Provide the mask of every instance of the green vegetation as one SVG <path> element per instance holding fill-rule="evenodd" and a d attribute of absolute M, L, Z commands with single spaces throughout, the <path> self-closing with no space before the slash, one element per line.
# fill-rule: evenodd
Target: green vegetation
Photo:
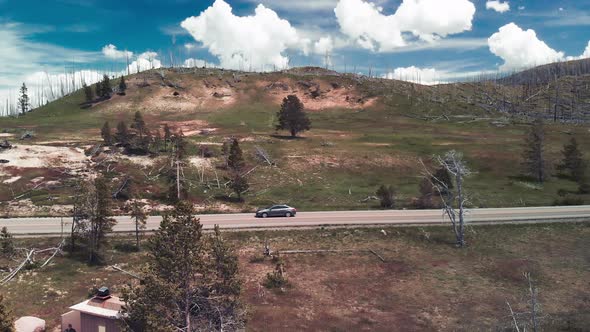
<path fill-rule="evenodd" d="M 127 331 L 161 331 L 178 329 L 192 331 L 199 326 L 209 326 L 216 330 L 236 330 L 244 326 L 238 299 L 241 288 L 241 283 L 238 278 L 238 268 L 237 257 L 229 246 L 224 241 L 218 228 L 215 229 L 214 237 L 209 238 L 204 236 L 200 222 L 192 216 L 196 213 L 192 206 L 186 203 L 178 203 L 174 210 L 165 215 L 158 231 L 149 240 L 150 249 L 147 258 L 147 266 L 143 271 L 141 284 L 125 290 L 123 299 L 127 304 L 124 309 L 125 316 L 124 325 Z"/>
<path fill-rule="evenodd" d="M 11 332 L 15 331 L 14 320 L 12 313 L 6 306 L 4 302 L 4 296 L 0 294 L 0 331 L 7 332 Z"/>
<path fill-rule="evenodd" d="M 356 81 L 352 75 L 303 77 L 291 74 L 242 75 L 237 83 L 232 73 L 210 70 L 211 76 L 199 70 L 194 73 L 166 72 L 166 81 L 179 82 L 184 88 L 176 98 L 154 73 L 145 74 L 149 85 L 142 87 L 143 77 L 131 76 L 125 78 L 127 88 L 125 97 L 118 95 L 85 109 L 79 106 L 85 102 L 84 91 L 79 91 L 18 118 L 0 118 L 0 127 L 16 135 L 34 129 L 36 136 L 25 145 L 55 140 L 75 142 L 70 146 L 82 146 L 101 141 L 101 126 L 107 121 L 112 125 L 125 121 L 133 123 L 134 116 L 139 110 L 146 130 L 137 136 L 151 135 L 150 156 L 157 150 L 175 151 L 174 133 L 181 130 L 189 133 L 181 141 L 185 143 L 184 186 L 188 199 L 210 210 L 206 205 L 229 204 L 233 211 L 252 210 L 257 207 L 275 203 L 291 204 L 303 210 L 380 209 L 378 201 L 366 200 L 382 184 L 392 185 L 396 190 L 396 209 L 437 205 L 421 199 L 428 195 L 421 185 L 424 179 L 420 159 L 429 167 L 433 166 L 432 157 L 453 149 L 462 152 L 475 174 L 464 188 L 471 194 L 470 207 L 553 205 L 565 199 L 590 204 L 589 190 L 570 177 L 561 176 L 556 168 L 564 145 L 574 135 L 580 147 L 590 145 L 588 125 L 546 124 L 544 130 L 545 181 L 541 184 L 535 180 L 521 175 L 525 170 L 521 167 L 530 125 L 517 118 L 507 119 L 503 114 L 487 111 L 468 101 L 474 93 L 475 85 L 424 87 L 398 82 L 375 80 Z M 142 198 L 157 202 L 172 202 L 172 186 L 176 190 L 175 170 L 158 177 L 153 176 L 164 164 L 158 157 L 151 157 L 153 165 L 138 165 L 127 159 L 118 161 L 110 177 L 119 182 L 118 176 L 130 176 Z M 306 114 L 314 128 L 301 134 L 298 139 L 286 139 L 275 132 L 282 98 L 275 97 L 275 92 L 259 86 L 287 80 L 300 91 L 296 94 L 306 107 Z M 245 202 L 226 200 L 232 188 L 217 185 L 217 181 L 232 176 L 223 171 L 229 156 L 229 145 L 223 154 L 222 147 L 232 136 L 238 139 L 244 163 L 243 174 L 259 166 L 246 176 L 249 189 Z M 47 181 L 59 180 L 59 175 L 47 176 L 48 169 L 26 169 L 24 173 L 10 173 L 23 177 L 10 187 L 0 187 L 0 196 L 7 201 L 24 191 L 35 177 L 44 176 Z M 71 203 L 66 188 L 57 187 L 53 189 L 39 189 L 27 196 L 38 207 L 50 205 L 49 195 L 53 195 L 58 202 Z M 236 86 L 228 102 L 210 96 L 216 88 L 204 89 L 205 83 L 226 88 L 226 81 Z M 321 95 L 314 99 L 304 94 L 298 81 L 322 83 Z M 342 104 L 324 107 L 316 106 L 328 99 L 326 91 L 343 91 L 344 87 L 352 87 L 337 98 Z M 135 129 L 120 125 L 112 134 L 112 139 L 129 140 Z M 259 146 L 272 157 L 275 166 L 264 165 L 253 155 Z M 375 98 L 372 102 L 356 106 L 344 103 L 345 93 L 366 100 Z M 193 164 L 189 161 L 206 148 L 209 156 L 206 163 Z M 182 104 L 194 101 L 197 106 L 178 109 Z"/>

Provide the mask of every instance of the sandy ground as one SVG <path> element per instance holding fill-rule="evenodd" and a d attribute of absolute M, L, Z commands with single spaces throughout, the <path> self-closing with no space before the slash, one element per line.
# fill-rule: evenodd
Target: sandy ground
<path fill-rule="evenodd" d="M 307 110 L 314 111 L 318 111 L 335 108 L 354 109 L 362 108 L 372 106 L 377 99 L 373 98 L 367 99 L 360 95 L 354 88 L 346 86 L 339 86 L 335 88 L 328 83 L 319 80 L 309 81 L 305 81 L 305 84 L 314 85 L 310 87 L 301 84 L 302 81 L 296 82 L 288 80 L 276 81 L 278 82 L 262 81 L 257 84 L 258 87 L 263 87 L 272 100 L 277 104 L 281 104 L 284 98 L 292 94 L 297 95 L 304 105 Z M 314 98 L 310 93 L 315 90 L 320 94 Z"/>
<path fill-rule="evenodd" d="M 209 159 L 205 158 L 197 157 L 192 157 L 190 158 L 189 159 L 189 163 L 193 166 L 198 168 L 211 169 L 213 168 L 212 163 Z"/>
<path fill-rule="evenodd" d="M 17 176 L 10 178 L 3 181 L 4 184 L 10 184 L 15 182 L 19 180 L 20 178 L 21 180 L 21 176 Z"/>
<path fill-rule="evenodd" d="M 59 167 L 73 169 L 82 168 L 89 162 L 89 158 L 85 155 L 83 150 L 79 148 L 59 147 L 36 145 L 20 145 L 15 148 L 0 151 L 0 158 L 5 159 L 9 161 L 8 166 L 20 168 L 30 168 Z"/>

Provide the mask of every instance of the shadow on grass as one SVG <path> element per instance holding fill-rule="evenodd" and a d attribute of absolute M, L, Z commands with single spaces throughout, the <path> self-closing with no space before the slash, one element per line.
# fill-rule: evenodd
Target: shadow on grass
<path fill-rule="evenodd" d="M 304 140 L 308 138 L 298 136 L 294 137 L 289 135 L 286 135 L 272 134 L 269 136 L 277 139 L 286 140 Z"/>
<path fill-rule="evenodd" d="M 230 203 L 240 203 L 244 202 L 244 200 L 243 198 L 231 197 L 227 195 L 217 195 L 213 197 L 217 200 Z"/>
<path fill-rule="evenodd" d="M 527 175 L 519 174 L 521 175 L 514 175 L 508 176 L 509 179 L 514 181 L 527 182 L 532 182 L 536 183 L 537 181 L 536 179 L 531 176 Z"/>
<path fill-rule="evenodd" d="M 137 247 L 135 243 L 117 243 L 113 245 L 114 249 L 120 252 L 127 253 L 139 252 L 139 248 Z"/>

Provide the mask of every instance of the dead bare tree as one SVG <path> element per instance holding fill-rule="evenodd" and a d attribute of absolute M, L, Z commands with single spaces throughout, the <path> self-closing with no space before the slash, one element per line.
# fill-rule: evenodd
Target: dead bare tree
<path fill-rule="evenodd" d="M 266 150 L 259 146 L 255 146 L 255 157 L 259 160 L 266 163 L 270 166 L 276 165 L 275 164 L 275 163 L 270 155 Z"/>
<path fill-rule="evenodd" d="M 535 332 L 539 331 L 539 324 L 540 314 L 541 310 L 538 301 L 538 293 L 537 289 L 534 285 L 532 278 L 529 272 L 523 273 L 528 285 L 528 296 L 529 298 L 528 303 L 530 307 L 530 311 L 522 312 L 515 312 L 512 307 L 508 301 L 505 301 L 510 311 L 511 323 L 514 327 L 517 332 L 523 331 L 523 332 L 527 331 L 529 327 Z M 526 317 L 520 321 L 519 321 L 519 317 Z"/>
<path fill-rule="evenodd" d="M 457 245 L 462 248 L 466 245 L 465 238 L 465 217 L 467 210 L 465 206 L 469 200 L 465 193 L 463 184 L 466 177 L 470 176 L 472 173 L 463 158 L 462 153 L 452 150 L 441 156 L 435 156 L 434 161 L 449 172 L 454 179 L 454 190 L 446 181 L 438 178 L 429 171 L 422 161 L 421 162 L 426 173 L 436 191 L 440 196 L 443 207 L 443 216 L 448 217 L 451 222 Z"/>

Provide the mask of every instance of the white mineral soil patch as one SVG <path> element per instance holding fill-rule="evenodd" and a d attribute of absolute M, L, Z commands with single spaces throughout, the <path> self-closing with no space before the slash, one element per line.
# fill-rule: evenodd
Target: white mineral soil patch
<path fill-rule="evenodd" d="M 84 167 L 89 160 L 82 149 L 69 147 L 59 147 L 36 145 L 20 145 L 15 148 L 0 151 L 0 159 L 4 159 L 9 161 L 6 166 L 21 168 L 59 168 L 76 169 Z"/>

